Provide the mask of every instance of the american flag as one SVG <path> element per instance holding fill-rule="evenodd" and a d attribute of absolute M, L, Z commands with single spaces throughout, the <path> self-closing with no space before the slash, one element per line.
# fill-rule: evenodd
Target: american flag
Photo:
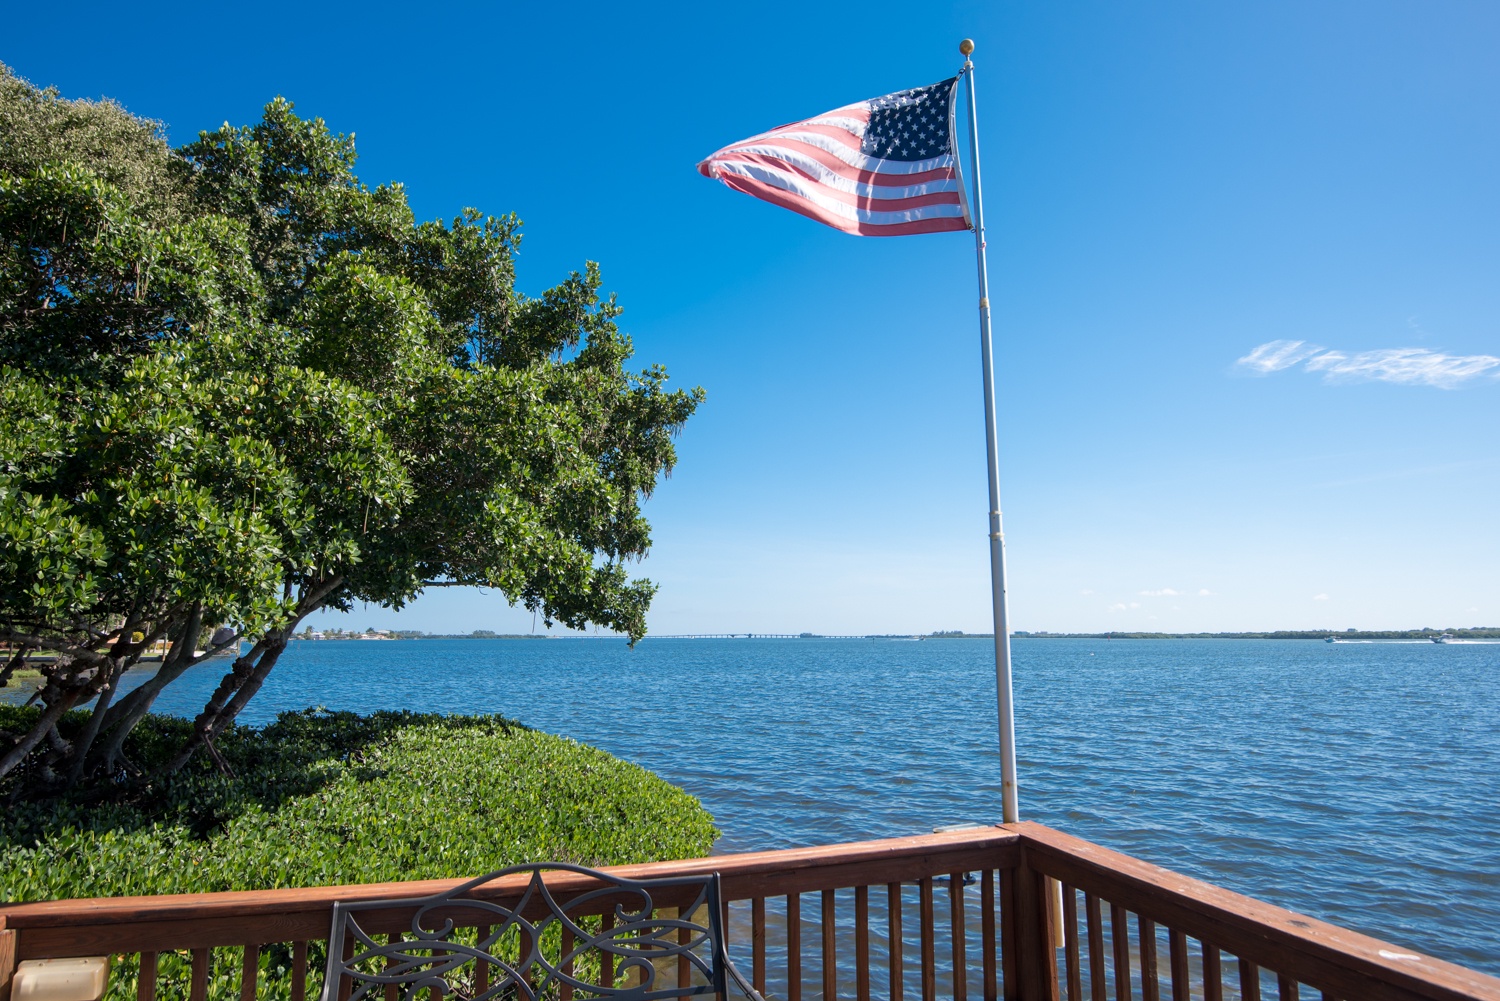
<path fill-rule="evenodd" d="M 971 229 L 955 147 L 954 108 L 958 76 L 938 83 L 848 105 L 815 117 L 779 127 L 721 149 L 697 165 L 700 172 L 734 189 L 792 210 L 847 233 L 866 236 L 891 236 Z"/>

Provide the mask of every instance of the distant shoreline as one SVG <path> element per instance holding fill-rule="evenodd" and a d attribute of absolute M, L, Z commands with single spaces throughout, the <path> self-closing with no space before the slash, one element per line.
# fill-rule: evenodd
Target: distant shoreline
<path fill-rule="evenodd" d="M 1132 639 L 1255 639 L 1341 641 L 1398 640 L 1431 641 L 1438 637 L 1448 637 L 1455 640 L 1500 639 L 1500 627 L 1475 627 L 1469 628 L 1394 630 L 1289 630 L 1260 632 L 1176 633 L 1120 632 L 1090 633 L 1059 633 L 1018 631 L 1011 634 L 1013 638 Z"/>
<path fill-rule="evenodd" d="M 1467 628 L 1394 630 L 1288 630 L 1253 632 L 1195 632 L 1191 633 L 1127 632 L 1065 633 L 1018 631 L 1012 633 L 1012 639 L 1089 639 L 1093 640 L 1240 639 L 1365 641 L 1387 640 L 1431 641 L 1438 636 L 1456 640 L 1500 640 L 1500 626 Z M 430 634 L 418 631 L 391 631 L 378 635 L 345 634 L 297 635 L 293 639 L 316 641 L 425 640 L 587 640 L 624 638 L 614 635 L 502 634 L 482 630 L 464 634 Z M 944 631 L 925 634 L 830 635 L 807 633 L 797 635 L 746 633 L 732 634 L 647 636 L 646 640 L 729 639 L 797 639 L 894 640 L 898 641 L 993 638 L 993 633 L 967 633 L 960 631 Z"/>

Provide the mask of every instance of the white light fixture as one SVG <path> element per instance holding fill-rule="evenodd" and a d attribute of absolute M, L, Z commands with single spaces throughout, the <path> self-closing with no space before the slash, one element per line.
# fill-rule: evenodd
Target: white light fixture
<path fill-rule="evenodd" d="M 82 957 L 22 961 L 14 971 L 11 987 L 11 1001 L 98 1001 L 105 992 L 109 970 L 109 957 Z"/>

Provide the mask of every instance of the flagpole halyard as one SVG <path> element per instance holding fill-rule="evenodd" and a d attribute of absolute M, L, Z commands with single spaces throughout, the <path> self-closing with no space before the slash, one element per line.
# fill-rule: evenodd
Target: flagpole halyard
<path fill-rule="evenodd" d="M 970 57 L 974 49 L 973 41 L 965 38 L 960 44 L 960 53 L 965 56 L 964 73 L 967 89 L 973 177 L 973 192 L 970 204 L 975 234 L 979 293 L 979 309 L 989 493 L 989 530 L 998 721 L 1002 782 L 1002 819 L 1006 824 L 1019 821 L 1010 639 L 1005 573 L 1005 553 L 999 489 L 998 448 L 990 303 L 989 298 L 973 64 Z"/>

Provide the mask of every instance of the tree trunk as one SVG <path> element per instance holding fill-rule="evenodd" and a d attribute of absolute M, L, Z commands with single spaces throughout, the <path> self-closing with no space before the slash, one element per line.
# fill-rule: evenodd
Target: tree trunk
<path fill-rule="evenodd" d="M 17 669 L 24 665 L 30 650 L 25 644 L 18 646 L 14 655 L 0 671 L 0 688 L 6 687 Z"/>
<path fill-rule="evenodd" d="M 211 740 L 236 719 L 238 714 L 263 685 L 264 681 L 284 651 L 290 638 L 290 630 L 285 634 L 281 635 L 279 642 L 269 647 L 262 657 L 255 670 L 235 694 L 228 704 L 218 715 L 208 736 Z"/>
<path fill-rule="evenodd" d="M 155 774 L 174 774 L 186 765 L 200 747 L 211 743 L 235 717 L 252 696 L 258 691 L 285 648 L 290 629 L 263 638 L 256 648 L 262 651 L 257 661 L 250 662 L 248 658 L 237 660 L 234 667 L 225 677 L 205 708 L 195 720 L 193 734 L 175 757 Z"/>
<path fill-rule="evenodd" d="M 200 729 L 218 716 L 228 702 L 254 672 L 258 663 L 278 641 L 278 636 L 273 633 L 262 637 L 249 653 L 236 658 L 229 672 L 223 677 L 201 712 L 195 719 L 195 729 Z M 286 640 L 280 639 L 282 646 Z"/>
<path fill-rule="evenodd" d="M 109 661 L 109 678 L 83 731 L 75 737 L 71 749 L 72 763 L 65 782 L 68 788 L 74 787 L 83 776 L 90 749 L 96 738 L 105 713 L 113 699 L 121 679 L 127 668 L 123 659 L 111 657 Z"/>
<path fill-rule="evenodd" d="M 279 659 L 297 625 L 308 615 L 325 605 L 330 597 L 342 586 L 342 576 L 322 581 L 314 588 L 304 590 L 293 615 L 283 627 L 262 637 L 250 654 L 237 659 L 230 672 L 226 674 L 202 711 L 195 720 L 193 735 L 178 754 L 165 766 L 155 772 L 157 776 L 173 774 L 185 766 L 199 748 L 212 741 L 229 726 L 248 702 L 259 690 Z"/>
<path fill-rule="evenodd" d="M 25 759 L 28 755 L 54 728 L 63 715 L 72 706 L 74 699 L 60 698 L 48 706 L 31 730 L 13 745 L 0 760 L 0 778 L 4 777 Z"/>
<path fill-rule="evenodd" d="M 112 703 L 125 673 L 138 663 L 142 653 L 173 626 L 183 610 L 179 609 L 167 611 L 157 618 L 155 626 L 143 631 L 142 639 L 137 643 L 130 640 L 136 626 L 142 625 L 142 616 L 132 613 L 126 620 L 108 659 L 108 679 L 99 695 L 87 724 L 75 739 L 68 753 L 71 759 L 65 786 L 71 789 L 98 764 L 91 755 L 91 749 L 107 720 L 118 717 L 110 712 Z"/>
<path fill-rule="evenodd" d="M 161 691 L 194 663 L 193 656 L 202 626 L 202 606 L 195 604 L 189 612 L 182 631 L 164 658 L 158 673 L 111 708 L 102 721 L 101 732 L 108 737 L 95 754 L 94 771 L 109 775 L 116 770 L 124 742 L 137 723 L 145 716 Z"/>

